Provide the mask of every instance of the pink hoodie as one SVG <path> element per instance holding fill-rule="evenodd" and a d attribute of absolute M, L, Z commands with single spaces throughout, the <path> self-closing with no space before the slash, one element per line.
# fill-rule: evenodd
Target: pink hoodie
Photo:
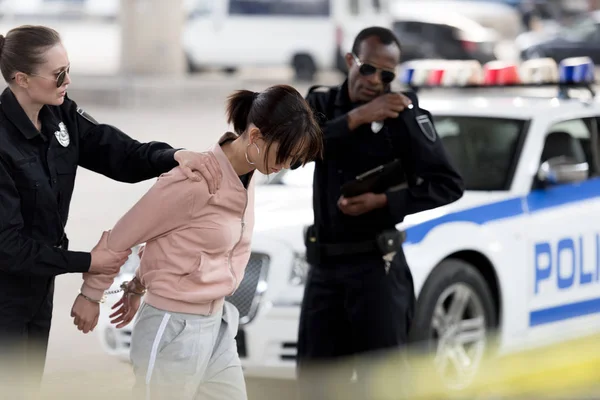
<path fill-rule="evenodd" d="M 209 194 L 207 183 L 189 181 L 178 167 L 160 176 L 155 184 L 117 223 L 109 235 L 108 244 L 112 250 L 121 251 L 145 242 L 146 246 L 136 275 L 147 289 L 144 301 L 149 304 L 164 311 L 209 315 L 222 306 L 225 296 L 231 295 L 237 288 L 243 277 L 250 254 L 251 237 L 254 224 L 254 185 L 252 179 L 247 191 L 219 144 L 237 136 L 227 132 L 211 150 L 224 173 L 220 189 L 213 195 Z M 85 273 L 82 294 L 98 300 L 112 284 L 115 276 Z"/>

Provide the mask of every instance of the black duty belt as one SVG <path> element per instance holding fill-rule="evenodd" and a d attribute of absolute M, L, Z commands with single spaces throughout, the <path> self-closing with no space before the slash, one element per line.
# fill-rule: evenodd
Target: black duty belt
<path fill-rule="evenodd" d="M 377 240 L 369 240 L 357 242 L 335 243 L 323 243 L 319 244 L 319 250 L 324 257 L 331 257 L 347 255 L 352 255 L 376 252 L 388 252 L 382 250 L 386 247 L 389 252 L 401 245 L 406 240 L 406 235 L 404 231 L 392 231 L 398 235 L 392 237 L 392 236 L 383 236 L 384 234 Z M 389 237 L 391 241 L 387 243 L 381 243 L 381 241 L 387 241 Z"/>
<path fill-rule="evenodd" d="M 374 239 L 361 241 L 336 243 L 318 242 L 314 224 L 304 228 L 304 241 L 306 248 L 306 257 L 308 262 L 313 265 L 321 263 L 323 259 L 332 258 L 342 256 L 350 256 L 362 254 L 378 254 L 385 256 L 394 253 L 399 249 L 406 238 L 405 232 L 394 229 L 388 229 L 378 234 Z"/>
<path fill-rule="evenodd" d="M 351 255 L 375 252 L 379 251 L 376 240 L 369 240 L 367 241 L 355 242 L 341 243 L 319 244 L 319 249 L 322 256 L 327 257 L 333 257 L 347 255 Z"/>

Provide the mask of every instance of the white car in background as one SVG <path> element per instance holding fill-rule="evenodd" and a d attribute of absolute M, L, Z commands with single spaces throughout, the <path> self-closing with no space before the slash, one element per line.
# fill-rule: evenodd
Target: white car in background
<path fill-rule="evenodd" d="M 359 0 L 218 0 L 187 0 L 194 5 L 184 28 L 183 41 L 190 71 L 206 68 L 220 68 L 231 71 L 241 67 L 291 67 L 299 80 L 312 80 L 317 72 L 332 69 L 340 66 L 339 54 L 350 51 L 346 41 L 351 40 L 366 26 L 385 24 L 386 10 L 382 2 Z"/>
<path fill-rule="evenodd" d="M 594 221 L 600 217 L 600 153 L 598 131 L 600 120 L 600 101 L 558 97 L 555 87 L 535 97 L 521 89 L 501 90 L 497 93 L 475 89 L 447 96 L 425 92 L 419 96 L 422 107 L 432 112 L 439 137 L 464 178 L 467 190 L 461 199 L 452 204 L 409 216 L 397 227 L 407 233 L 404 251 L 413 275 L 418 301 L 412 337 L 429 343 L 435 357 L 439 375 L 449 387 L 460 388 L 476 374 L 485 351 L 489 349 L 488 334 L 499 333 L 498 351 L 505 352 L 556 342 L 600 331 L 600 254 L 598 250 L 600 234 Z M 249 376 L 294 378 L 297 334 L 300 309 L 308 266 L 304 257 L 303 228 L 312 223 L 312 188 L 313 164 L 297 170 L 282 172 L 257 188 L 256 225 L 251 258 L 239 290 L 228 300 L 239 308 L 241 318 L 237 341 L 245 372 Z M 118 330 L 108 324 L 109 308 L 119 297 L 113 294 L 103 308 L 99 328 L 105 349 L 124 358 L 128 355 L 131 326 Z M 134 262 L 119 275 L 116 285 L 131 276 Z"/>

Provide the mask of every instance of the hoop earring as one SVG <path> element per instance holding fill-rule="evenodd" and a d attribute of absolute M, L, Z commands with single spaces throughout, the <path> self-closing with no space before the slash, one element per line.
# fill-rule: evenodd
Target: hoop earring
<path fill-rule="evenodd" d="M 247 162 L 251 165 L 255 165 L 255 163 L 250 161 L 248 154 L 248 147 L 252 144 L 256 147 L 258 155 L 260 155 L 260 149 L 257 145 L 256 143 L 250 143 L 249 143 L 246 150 L 245 155 Z"/>

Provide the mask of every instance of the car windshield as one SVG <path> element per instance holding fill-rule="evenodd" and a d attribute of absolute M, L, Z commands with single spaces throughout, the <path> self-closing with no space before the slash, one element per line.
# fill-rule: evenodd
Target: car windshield
<path fill-rule="evenodd" d="M 462 176 L 467 190 L 482 191 L 507 190 L 511 183 L 519 145 L 526 121 L 500 118 L 453 116 L 436 116 L 434 120 L 438 134 L 443 142 L 449 157 Z M 257 184 L 262 185 L 280 185 L 300 187 L 310 187 L 312 183 L 314 170 L 314 163 L 310 163 L 305 166 L 294 170 L 286 170 L 268 177 L 261 174 L 257 174 Z"/>
<path fill-rule="evenodd" d="M 435 116 L 434 120 L 437 131 L 451 160 L 463 177 L 466 189 L 476 191 L 507 190 L 510 185 L 517 155 L 517 151 L 524 128 L 525 121 L 500 118 L 453 116 Z"/>

